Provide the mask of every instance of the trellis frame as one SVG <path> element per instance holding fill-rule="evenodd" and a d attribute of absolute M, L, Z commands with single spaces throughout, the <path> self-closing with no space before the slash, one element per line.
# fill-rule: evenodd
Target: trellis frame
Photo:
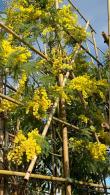
<path fill-rule="evenodd" d="M 47 123 L 44 128 L 42 135 L 44 137 L 45 137 L 48 131 L 48 129 L 51 123 L 52 119 L 67 126 L 69 126 L 74 129 L 79 130 L 80 130 L 79 128 L 73 125 L 72 125 L 61 119 L 59 119 L 55 117 L 54 116 L 55 111 L 59 102 L 59 98 L 58 97 L 53 105 L 53 107 L 52 111 L 49 116 Z M 25 45 L 31 50 L 41 57 L 50 62 L 50 59 L 48 59 L 47 55 L 46 55 L 40 51 L 36 49 L 28 43 L 25 41 L 18 35 L 12 30 L 4 24 L 1 21 L 0 23 L 0 27 L 4 29 L 7 32 L 11 34 L 17 39 Z M 94 37 L 94 35 L 91 36 L 93 36 L 93 40 L 92 44 L 94 45 L 96 56 L 93 56 L 88 49 L 87 49 L 81 44 L 79 45 L 79 49 L 82 48 L 91 58 L 95 60 L 98 64 L 99 65 L 103 66 L 103 65 L 99 60 L 98 58 L 97 47 Z M 29 179 L 33 174 L 31 174 L 32 171 L 34 166 L 37 159 L 37 157 L 35 156 L 30 165 L 26 174 L 24 178 L 28 181 Z M 7 100 L 12 102 L 16 104 L 21 104 L 22 106 L 22 103 L 17 101 L 12 98 L 0 93 L 0 97 Z M 96 31 L 93 28 L 79 11 L 77 8 L 76 9 L 79 14 L 88 24 L 90 28 L 92 33 Z M 62 82 L 63 85 L 65 85 L 65 83 L 69 76 L 69 72 L 67 72 L 63 81 Z M 66 29 L 64 29 L 67 33 L 70 36 L 75 40 L 71 35 Z M 4 172 L 4 173 L 2 172 L 4 175 L 9 173 Z M 64 178 L 67 183 L 68 183 L 67 179 L 65 178 Z M 74 57 L 77 55 L 78 51 L 77 51 Z M 46 181 L 46 177 L 45 175 L 45 179 Z M 95 188 L 95 184 L 93 184 L 94 186 Z M 24 172 L 23 175 L 21 176 L 24 176 Z M 68 0 L 69 2 L 71 1 L 69 0 Z M 75 59 L 76 58 L 72 59 L 75 60 Z M 63 180 L 61 181 L 62 183 L 63 181 Z M 70 180 L 69 183 L 71 183 Z M 71 195 L 71 193 L 68 194 Z M 73 3 L 72 5 L 74 6 Z M 1 171 L 0 173 L 1 175 Z M 60 180 L 60 178 L 58 179 Z M 58 4 L 57 5 L 58 7 Z"/>

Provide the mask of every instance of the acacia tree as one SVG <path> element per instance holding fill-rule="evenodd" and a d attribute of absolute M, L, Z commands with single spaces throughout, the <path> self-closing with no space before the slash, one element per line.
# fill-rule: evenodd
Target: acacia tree
<path fill-rule="evenodd" d="M 62 138 L 63 136 L 62 129 L 65 130 L 65 126 L 62 126 L 54 121 L 50 127 L 48 135 L 45 140 L 41 134 L 50 113 L 56 100 L 60 100 L 56 111 L 55 116 L 76 126 L 76 130 L 72 127 L 68 129 L 70 160 L 70 173 L 71 178 L 88 182 L 90 181 L 99 183 L 104 182 L 109 172 L 109 157 L 106 151 L 109 140 L 107 142 L 108 133 L 104 131 L 101 124 L 106 121 L 104 107 L 106 104 L 106 99 L 108 87 L 106 75 L 104 74 L 105 70 L 102 69 L 102 78 L 100 79 L 98 69 L 93 63 L 89 62 L 86 53 L 80 48 L 80 44 L 86 41 L 87 35 L 85 29 L 78 25 L 78 20 L 77 16 L 71 9 L 70 5 L 64 5 L 63 2 L 57 7 L 54 0 L 37 0 L 33 1 L 27 0 L 12 0 L 6 12 L 6 17 L 3 21 L 8 28 L 12 30 L 6 30 L 1 29 L 0 40 L 0 62 L 5 81 L 7 77 L 6 85 L 8 86 L 8 82 L 14 85 L 7 90 L 7 94 L 16 100 L 16 104 L 7 100 L 3 99 L 1 103 L 0 111 L 7 113 L 6 129 L 16 137 L 13 142 L 9 151 L 10 142 L 8 142 L 8 168 L 15 170 L 19 170 L 26 171 L 30 160 L 36 155 L 40 157 L 33 171 L 35 173 L 39 172 L 45 174 L 58 176 L 62 174 L 67 177 L 63 172 L 63 167 L 61 159 L 62 155 Z M 36 194 L 38 189 L 42 193 L 47 190 L 50 194 L 56 193 L 55 190 L 62 187 L 57 185 L 55 186 L 48 182 L 36 183 L 33 179 L 26 188 L 24 194 Z M 72 193 L 77 194 L 86 194 L 86 190 L 77 186 L 73 186 Z M 15 178 L 14 179 L 17 186 L 16 193 L 21 194 L 22 189 L 18 187 L 23 185 L 23 180 Z M 10 194 L 15 191 L 15 187 L 11 181 L 11 186 L 9 185 Z M 51 155 L 57 152 L 57 157 Z M 92 191 L 89 193 L 94 194 Z M 14 31 L 16 34 L 11 32 Z M 89 190 L 94 190 L 90 188 Z"/>

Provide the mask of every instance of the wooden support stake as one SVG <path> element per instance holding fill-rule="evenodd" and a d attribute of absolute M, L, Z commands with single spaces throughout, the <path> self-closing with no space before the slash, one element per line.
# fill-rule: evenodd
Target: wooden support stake
<path fill-rule="evenodd" d="M 69 178 L 70 176 L 69 160 L 69 156 L 68 145 L 68 131 L 66 126 L 62 125 L 62 129 L 63 145 L 63 160 L 64 172 L 64 176 L 65 178 Z M 60 101 L 60 116 L 62 120 L 66 121 L 66 112 L 65 103 L 65 99 L 62 97 Z M 67 184 L 66 187 L 66 193 L 64 194 L 69 195 L 73 194 L 72 193 L 71 189 L 71 185 L 69 184 Z M 64 79 L 62 74 L 60 74 L 59 77 L 59 83 L 61 87 L 64 87 L 63 81 Z"/>
<path fill-rule="evenodd" d="M 56 8 L 57 9 L 59 9 L 59 0 L 55 0 Z"/>
<path fill-rule="evenodd" d="M 98 52 L 99 50 L 104 56 L 105 54 L 98 46 L 97 48 Z M 89 42 L 93 45 L 94 45 L 92 41 L 88 38 L 87 39 L 88 43 Z"/>
<path fill-rule="evenodd" d="M 38 174 L 31 174 L 30 177 L 36 179 L 44 180 L 54 182 L 68 183 L 80 185 L 85 186 L 83 185 L 87 186 L 99 188 L 102 188 L 103 190 L 103 185 L 94 183 L 79 181 L 66 178 L 60 177 L 49 176 Z M 0 175 L 13 176 L 23 177 L 25 176 L 25 172 L 20 172 L 5 170 L 0 170 Z M 108 186 L 105 188 L 109 190 L 110 188 L 110 186 Z"/>
<path fill-rule="evenodd" d="M 78 127 L 67 122 L 58 118 L 54 117 L 53 116 L 53 120 L 58 121 L 58 122 L 63 124 L 67 126 L 73 128 L 71 129 L 80 130 L 79 127 Z"/>
<path fill-rule="evenodd" d="M 7 100 L 13 103 L 18 105 L 22 105 L 23 107 L 23 104 L 21 102 L 17 101 L 14 99 L 8 96 L 1 93 L 0 94 L 0 98 L 6 99 Z"/>
<path fill-rule="evenodd" d="M 4 115 L 3 111 L 0 115 L 0 169 L 4 169 L 4 154 L 3 150 L 4 142 Z M 3 176 L 0 176 L 0 195 L 4 195 L 4 191 L 5 187 L 4 184 L 5 186 L 5 181 Z M 3 74 L 1 69 L 0 72 L 0 93 L 3 94 Z M 0 99 L 0 104 L 1 102 L 1 97 Z"/>
<path fill-rule="evenodd" d="M 94 34 L 94 33 L 91 29 L 91 34 L 93 42 L 95 53 L 97 61 L 98 59 L 99 61 L 99 58 L 97 46 Z M 99 71 L 99 78 L 102 79 L 101 75 L 101 71 L 98 61 L 97 64 Z"/>
<path fill-rule="evenodd" d="M 94 47 L 96 58 L 97 59 L 99 59 L 97 46 L 96 43 L 95 36 L 94 38 L 94 33 L 95 32 L 91 31 L 92 38 Z"/>
<path fill-rule="evenodd" d="M 52 149 L 53 155 L 51 152 L 52 156 L 51 159 L 52 157 L 52 175 L 57 176 L 56 161 L 56 156 L 58 159 L 59 154 L 58 156 L 53 154 L 56 154 L 57 150 L 56 149 L 56 143 L 53 141 L 52 144 Z M 52 127 L 51 136 L 52 140 L 57 140 L 56 139 L 57 137 L 56 136 L 56 132 L 54 124 L 54 121 L 52 121 L 51 127 L 52 125 L 51 129 Z M 56 195 L 56 188 L 57 190 L 56 186 L 57 187 L 56 183 L 52 183 L 51 188 L 51 195 Z"/>
<path fill-rule="evenodd" d="M 88 51 L 90 52 L 90 51 L 87 41 L 86 42 L 86 46 Z M 91 61 L 94 65 L 94 61 L 92 57 L 91 56 Z"/>

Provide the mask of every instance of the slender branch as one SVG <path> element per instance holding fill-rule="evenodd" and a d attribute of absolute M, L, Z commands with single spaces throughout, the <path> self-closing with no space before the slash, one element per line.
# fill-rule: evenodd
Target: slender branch
<path fill-rule="evenodd" d="M 1 27 L 7 31 L 7 32 L 11 34 L 17 39 L 28 47 L 37 54 L 43 58 L 47 60 L 48 60 L 46 56 L 41 52 L 28 43 L 22 38 L 11 29 L 1 22 L 0 23 L 0 27 Z"/>
<path fill-rule="evenodd" d="M 51 155 L 59 157 L 62 157 L 62 155 L 53 153 L 54 152 L 49 152 Z"/>
<path fill-rule="evenodd" d="M 6 83 L 6 84 L 3 82 L 3 85 L 7 85 L 6 86 L 6 87 L 15 92 L 17 92 L 17 90 L 12 86 Z"/>
<path fill-rule="evenodd" d="M 56 132 L 59 138 L 59 139 L 61 142 L 62 144 L 62 138 L 59 131 L 58 130 L 57 128 L 56 131 Z"/>
<path fill-rule="evenodd" d="M 72 128 L 76 130 L 80 130 L 79 127 L 78 127 L 67 122 L 62 120 L 55 117 L 53 117 L 53 120 L 57 121 L 65 125 L 67 125 L 67 126 Z"/>

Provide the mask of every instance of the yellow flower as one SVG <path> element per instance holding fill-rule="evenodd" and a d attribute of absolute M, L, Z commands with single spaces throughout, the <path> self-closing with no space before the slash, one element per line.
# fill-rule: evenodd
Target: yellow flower
<path fill-rule="evenodd" d="M 27 62 L 30 57 L 31 57 L 31 53 L 26 48 L 22 46 L 23 47 L 19 46 L 13 46 L 11 40 L 9 35 L 9 37 L 6 41 L 6 39 L 2 40 L 1 45 L 1 49 L 3 50 L 1 50 L 3 54 L 3 60 L 6 64 L 10 59 L 14 62 L 12 63 L 14 67 L 17 63 L 18 66 L 21 62 L 21 64 Z"/>
<path fill-rule="evenodd" d="M 95 159 L 98 160 L 105 160 L 106 156 L 106 145 L 99 143 L 95 142 L 95 143 L 90 142 L 88 146 L 88 148 L 90 151 L 91 156 Z"/>
<path fill-rule="evenodd" d="M 8 154 L 8 156 L 7 156 L 9 161 L 11 161 L 15 164 L 17 163 L 19 165 L 21 164 L 24 156 L 26 155 L 26 160 L 28 163 L 30 159 L 31 160 L 35 155 L 37 155 L 41 154 L 42 150 L 42 147 L 39 142 L 39 139 L 41 139 L 41 137 L 38 132 L 38 129 L 37 128 L 28 133 L 28 137 L 26 138 L 21 129 L 15 137 L 13 148 Z"/>
<path fill-rule="evenodd" d="M 46 90 L 42 87 L 43 88 L 40 88 L 36 90 L 35 89 L 34 95 L 32 100 L 28 102 L 28 107 L 27 105 L 26 113 L 28 113 L 31 108 L 33 111 L 33 115 L 37 118 L 39 118 L 37 119 L 45 117 L 46 112 L 51 105 L 51 102 L 49 98 L 48 97 Z"/>

